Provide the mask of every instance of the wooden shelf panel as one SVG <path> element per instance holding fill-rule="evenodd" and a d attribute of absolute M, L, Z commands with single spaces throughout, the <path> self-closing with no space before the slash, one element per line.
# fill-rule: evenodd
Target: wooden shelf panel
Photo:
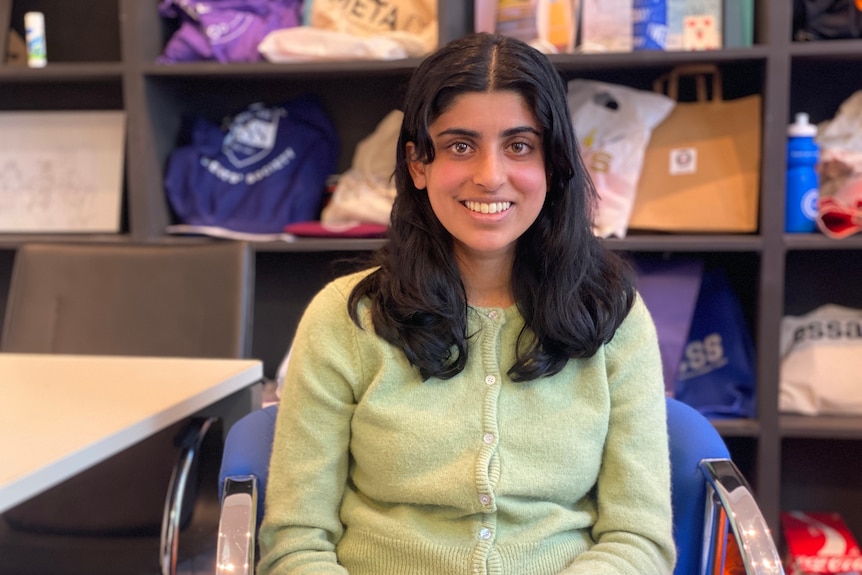
<path fill-rule="evenodd" d="M 26 243 L 63 243 L 67 244 L 80 243 L 128 243 L 132 242 L 132 238 L 126 234 L 18 234 L 0 233 L 0 249 L 15 249 L 19 246 Z"/>
<path fill-rule="evenodd" d="M 862 416 L 814 416 L 792 415 L 782 415 L 779 421 L 780 433 L 782 437 L 809 438 L 834 439 L 862 439 Z"/>
<path fill-rule="evenodd" d="M 686 234 L 630 234 L 625 239 L 611 238 L 604 240 L 611 249 L 628 251 L 681 252 L 701 252 L 705 251 L 718 252 L 759 252 L 763 246 L 763 239 L 760 235 Z"/>
<path fill-rule="evenodd" d="M 114 80 L 121 81 L 125 70 L 123 63 L 49 63 L 45 68 L 30 68 L 22 66 L 0 66 L 0 83 L 39 83 L 68 82 L 72 81 L 79 82 Z"/>
<path fill-rule="evenodd" d="M 604 240 L 611 249 L 621 251 L 648 252 L 758 252 L 762 249 L 763 241 L 760 236 L 708 235 L 632 235 L 624 239 L 612 238 Z M 383 239 L 300 238 L 293 242 L 262 242 L 254 244 L 256 251 L 266 252 L 271 251 L 275 252 L 284 251 L 296 252 L 309 251 L 363 251 L 376 249 L 385 243 Z"/>
<path fill-rule="evenodd" d="M 857 235 L 838 240 L 830 238 L 824 235 L 815 233 L 816 234 L 784 234 L 784 244 L 787 250 L 857 250 L 862 249 L 862 234 Z"/>
<path fill-rule="evenodd" d="M 794 60 L 834 60 L 838 59 L 853 60 L 862 60 L 862 40 L 852 40 L 837 40 L 802 42 L 795 42 L 790 44 L 789 53 Z"/>
<path fill-rule="evenodd" d="M 325 76 L 340 77 L 365 77 L 377 75 L 409 74 L 422 59 L 412 58 L 388 61 L 368 60 L 355 60 L 287 63 L 240 63 L 198 62 L 167 64 L 148 63 L 143 66 L 142 71 L 145 76 L 154 77 L 215 78 L 252 77 L 304 78 Z"/>
<path fill-rule="evenodd" d="M 750 437 L 755 438 L 759 436 L 760 432 L 760 425 L 758 421 L 753 419 L 715 419 L 710 421 L 718 431 L 722 437 Z"/>
<path fill-rule="evenodd" d="M 385 240 L 379 239 L 323 238 L 298 238 L 297 240 L 288 242 L 264 242 L 251 244 L 256 251 L 261 252 L 329 252 L 352 251 L 372 251 L 382 246 Z"/>
<path fill-rule="evenodd" d="M 717 64 L 728 63 L 758 62 L 766 60 L 769 52 L 765 46 L 755 46 L 748 48 L 744 48 L 708 51 L 641 51 L 618 53 L 562 54 L 548 56 L 560 71 L 603 70 L 624 68 L 659 67 L 672 67 L 677 65 L 708 62 Z"/>
<path fill-rule="evenodd" d="M 345 60 L 284 63 L 240 63 L 196 62 L 169 64 L 149 63 L 143 65 L 142 72 L 148 76 L 236 77 L 249 76 L 283 76 L 358 75 L 362 76 L 411 72 L 421 61 L 420 57 L 395 60 Z M 566 71 L 639 67 L 670 67 L 686 63 L 711 62 L 716 64 L 766 61 L 768 50 L 763 45 L 754 47 L 703 52 L 685 51 L 646 51 L 600 54 L 565 54 L 549 55 L 550 59 L 559 70 Z"/>

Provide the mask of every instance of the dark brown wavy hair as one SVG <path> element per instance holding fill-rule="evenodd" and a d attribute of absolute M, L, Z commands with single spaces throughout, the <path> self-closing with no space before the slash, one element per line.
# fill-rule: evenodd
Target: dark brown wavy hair
<path fill-rule="evenodd" d="M 591 357 L 603 343 L 608 342 L 631 308 L 635 292 L 630 268 L 620 257 L 606 249 L 590 229 L 597 195 L 578 152 L 567 103 L 564 82 L 547 57 L 517 39 L 481 33 L 454 40 L 425 59 L 414 72 L 408 87 L 396 155 L 395 181 L 398 193 L 392 208 L 388 242 L 373 256 L 377 269 L 355 286 L 348 303 L 351 316 L 358 326 L 357 304 L 364 298 L 369 298 L 372 322 L 378 335 L 401 349 L 423 377 L 450 378 L 463 370 L 468 356 L 467 314 L 471 312 L 453 252 L 453 239 L 434 214 L 426 192 L 415 187 L 408 171 L 406 144 L 413 141 L 418 158 L 425 163 L 434 162 L 435 152 L 428 127 L 462 94 L 509 90 L 521 94 L 542 128 L 548 187 L 545 203 L 534 224 L 518 239 L 511 277 L 514 299 L 526 324 L 517 341 L 516 360 L 507 373 L 516 381 L 527 381 L 558 373 L 570 358 Z"/>

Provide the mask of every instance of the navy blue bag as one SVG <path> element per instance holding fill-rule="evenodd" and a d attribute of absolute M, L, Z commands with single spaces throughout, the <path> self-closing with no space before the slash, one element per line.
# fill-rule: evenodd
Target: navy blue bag
<path fill-rule="evenodd" d="M 335 127 L 317 100 L 304 96 L 281 105 L 269 107 L 259 103 L 253 104 L 233 118 L 227 130 L 203 118 L 195 119 L 191 144 L 174 149 L 169 158 L 165 180 L 168 202 L 181 223 L 196 226 L 212 226 L 239 232 L 265 234 L 282 232 L 288 223 L 318 219 L 322 206 L 326 179 L 337 169 L 339 142 Z"/>
<path fill-rule="evenodd" d="M 687 342 L 679 368 L 675 388 L 675 398 L 693 407 L 709 418 L 752 418 L 755 413 L 755 392 L 754 347 L 739 301 L 724 272 L 719 269 L 708 269 L 704 272 Z"/>

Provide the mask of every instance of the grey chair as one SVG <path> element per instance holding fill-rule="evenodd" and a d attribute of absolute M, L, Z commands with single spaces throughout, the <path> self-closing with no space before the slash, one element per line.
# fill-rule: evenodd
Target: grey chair
<path fill-rule="evenodd" d="M 83 244 L 22 244 L 15 255 L 0 345 L 1 352 L 239 358 L 250 356 L 254 272 L 253 253 L 247 245 L 236 241 L 182 245 Z M 123 453 L 6 512 L 0 522 L 1 573 L 88 573 L 173 573 L 181 557 L 178 543 L 182 532 L 183 548 L 193 555 L 213 546 L 209 534 L 215 532 L 218 514 L 215 487 L 223 440 L 221 422 L 211 418 L 195 418 L 168 428 Z"/>

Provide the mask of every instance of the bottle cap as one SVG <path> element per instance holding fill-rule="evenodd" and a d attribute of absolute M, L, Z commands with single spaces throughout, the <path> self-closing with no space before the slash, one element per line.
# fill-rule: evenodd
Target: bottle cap
<path fill-rule="evenodd" d="M 817 135 L 817 126 L 809 122 L 809 115 L 806 113 L 797 113 L 795 116 L 795 122 L 788 126 L 788 135 L 792 137 L 813 137 Z"/>

